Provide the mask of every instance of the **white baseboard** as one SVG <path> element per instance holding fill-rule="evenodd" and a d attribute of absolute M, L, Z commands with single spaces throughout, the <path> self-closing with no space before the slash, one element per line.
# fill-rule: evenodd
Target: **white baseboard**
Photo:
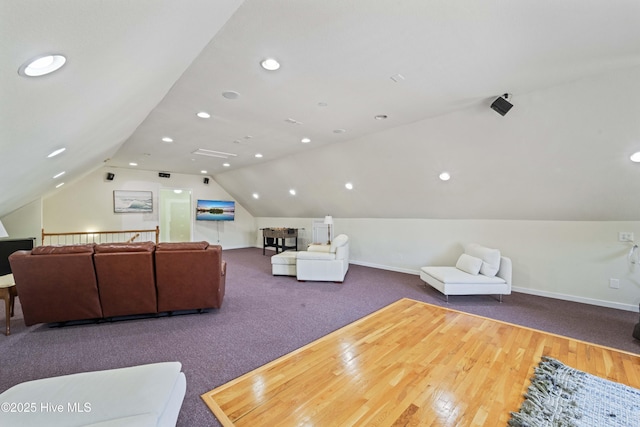
<path fill-rule="evenodd" d="M 582 297 L 551 292 L 527 288 L 522 288 L 513 286 L 512 291 L 533 295 L 547 297 L 556 299 L 569 301 L 587 304 L 617 309 L 634 312 L 639 312 L 639 306 L 631 304 L 626 304 L 615 302 Z"/>

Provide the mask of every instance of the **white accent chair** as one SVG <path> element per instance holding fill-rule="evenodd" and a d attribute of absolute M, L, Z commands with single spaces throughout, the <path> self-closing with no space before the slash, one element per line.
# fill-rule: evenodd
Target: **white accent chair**
<path fill-rule="evenodd" d="M 296 259 L 296 276 L 298 281 L 332 281 L 342 283 L 349 267 L 349 240 L 348 236 L 341 234 L 334 238 L 330 245 L 310 245 L 306 251 L 297 252 Z"/>
<path fill-rule="evenodd" d="M 465 252 L 459 258 L 455 266 L 431 266 L 421 267 L 420 278 L 425 282 L 445 295 L 448 303 L 448 295 L 499 295 L 500 302 L 502 302 L 502 295 L 511 295 L 512 263 L 510 258 L 502 256 L 499 250 L 486 247 L 473 243 L 465 246 Z"/>

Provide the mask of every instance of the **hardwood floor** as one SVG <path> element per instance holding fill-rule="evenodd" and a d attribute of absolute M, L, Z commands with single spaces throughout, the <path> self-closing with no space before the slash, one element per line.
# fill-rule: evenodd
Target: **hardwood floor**
<path fill-rule="evenodd" d="M 201 396 L 224 426 L 292 426 L 296 425 L 331 426 L 487 426 L 506 425 L 512 411 L 518 411 L 535 366 L 543 355 L 552 356 L 569 366 L 640 389 L 640 356 L 592 344 L 407 299 L 403 299 Z"/>

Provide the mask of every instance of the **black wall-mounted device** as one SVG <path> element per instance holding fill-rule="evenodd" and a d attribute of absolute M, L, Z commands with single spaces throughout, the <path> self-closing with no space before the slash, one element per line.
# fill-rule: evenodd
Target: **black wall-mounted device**
<path fill-rule="evenodd" d="M 514 106 L 505 98 L 508 98 L 508 94 L 502 95 L 504 96 L 499 97 L 491 104 L 491 108 L 503 116 L 507 114 L 507 112 Z"/>

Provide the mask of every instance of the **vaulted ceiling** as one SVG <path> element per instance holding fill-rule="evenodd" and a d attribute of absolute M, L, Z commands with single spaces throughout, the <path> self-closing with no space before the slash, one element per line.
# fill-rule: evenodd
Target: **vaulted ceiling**
<path fill-rule="evenodd" d="M 439 2 L 375 0 L 295 0 L 156 1 L 36 0 L 0 3 L 0 216 L 53 191 L 62 180 L 69 185 L 97 167 L 130 168 L 211 176 L 255 216 L 319 216 L 328 213 L 340 217 L 607 220 L 638 220 L 640 169 L 628 156 L 640 148 L 640 4 L 636 1 L 473 1 Z M 60 70 L 44 77 L 26 77 L 17 72 L 24 62 L 41 54 L 63 54 L 68 60 Z M 490 103 L 505 92 L 515 107 L 503 117 L 489 108 Z M 270 72 L 259 65 L 266 58 L 278 59 L 281 68 Z M 62 146 L 67 150 L 52 159 L 46 156 Z M 437 179 L 444 170 L 452 175 L 448 182 Z"/>

